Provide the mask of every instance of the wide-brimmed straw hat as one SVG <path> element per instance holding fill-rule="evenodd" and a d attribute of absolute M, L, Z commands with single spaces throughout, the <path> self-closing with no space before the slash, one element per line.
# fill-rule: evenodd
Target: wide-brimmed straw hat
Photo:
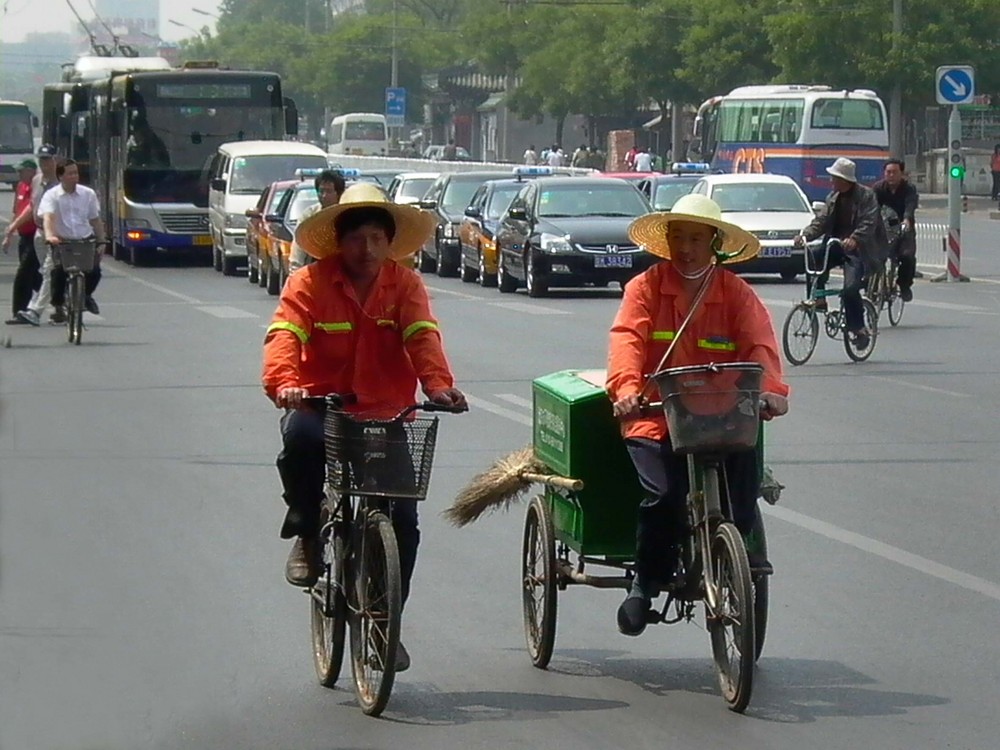
<path fill-rule="evenodd" d="M 348 187 L 343 193 L 338 204 L 324 209 L 303 220 L 296 229 L 295 239 L 305 252 L 315 259 L 320 260 L 335 254 L 339 251 L 335 228 L 336 219 L 346 212 L 362 208 L 376 208 L 383 209 L 392 216 L 395 224 L 395 233 L 390 245 L 389 257 L 395 260 L 401 260 L 414 254 L 436 232 L 437 218 L 429 213 L 414 207 L 391 202 L 379 188 L 369 183 L 358 183 Z"/>
<path fill-rule="evenodd" d="M 760 241 L 751 233 L 733 224 L 723 221 L 721 209 L 717 203 L 706 196 L 698 194 L 689 194 L 680 198 L 674 205 L 671 211 L 651 213 L 638 218 L 629 226 L 629 237 L 648 252 L 664 259 L 671 258 L 667 232 L 670 223 L 682 221 L 708 225 L 718 230 L 722 243 L 721 251 L 725 256 L 723 263 L 737 263 L 752 259 L 760 253 Z"/>
<path fill-rule="evenodd" d="M 856 166 L 855 162 L 847 158 L 842 157 L 836 159 L 834 163 L 826 169 L 827 173 L 835 177 L 838 177 L 852 183 L 857 183 L 856 170 Z"/>

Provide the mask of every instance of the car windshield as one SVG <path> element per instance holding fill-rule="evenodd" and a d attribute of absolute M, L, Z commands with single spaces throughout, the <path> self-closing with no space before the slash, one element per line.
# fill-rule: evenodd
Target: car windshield
<path fill-rule="evenodd" d="M 268 185 L 278 180 L 294 178 L 296 169 L 301 168 L 327 169 L 326 156 L 316 155 L 264 155 L 235 158 L 230 192 L 236 194 L 259 193 Z"/>
<path fill-rule="evenodd" d="M 496 186 L 486 206 L 485 213 L 485 218 L 490 219 L 499 219 L 507 209 L 513 199 L 523 187 L 522 183 Z"/>
<path fill-rule="evenodd" d="M 309 208 L 319 203 L 315 189 L 311 188 L 306 188 L 298 189 L 289 207 L 286 220 L 290 224 L 295 224 L 300 220 L 304 212 Z"/>
<path fill-rule="evenodd" d="M 412 178 L 401 181 L 399 188 L 396 195 L 396 199 L 403 198 L 415 199 L 419 200 L 427 191 L 427 190 L 434 181 L 434 177 L 426 178 Z"/>
<path fill-rule="evenodd" d="M 683 196 L 689 194 L 696 181 L 684 180 L 662 183 L 656 186 L 653 201 L 653 208 L 658 211 L 667 211 L 671 210 L 676 201 Z"/>
<path fill-rule="evenodd" d="M 540 191 L 538 202 L 538 216 L 542 218 L 560 218 L 593 216 L 620 217 L 635 217 L 648 213 L 649 207 L 636 189 L 626 185 L 567 185 L 550 186 Z"/>
<path fill-rule="evenodd" d="M 441 203 L 442 207 L 449 212 L 455 213 L 463 211 L 469 204 L 476 191 L 487 178 L 478 178 L 480 179 L 466 180 L 452 179 L 446 188 Z"/>
<path fill-rule="evenodd" d="M 795 186 L 789 184 L 773 183 L 745 183 L 741 184 L 721 184 L 714 187 L 711 197 L 721 208 L 723 212 L 800 212 L 807 213 L 811 210 Z"/>

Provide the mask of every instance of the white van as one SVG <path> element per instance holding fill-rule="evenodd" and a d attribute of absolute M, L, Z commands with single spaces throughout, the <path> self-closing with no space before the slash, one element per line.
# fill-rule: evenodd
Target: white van
<path fill-rule="evenodd" d="M 377 113 L 351 113 L 337 116 L 332 120 L 327 140 L 329 153 L 334 154 L 365 155 L 387 155 L 389 146 L 388 130 L 385 116 Z"/>
<path fill-rule="evenodd" d="M 295 179 L 295 170 L 302 168 L 328 169 L 327 153 L 315 145 L 290 141 L 258 140 L 225 143 L 219 147 L 208 168 L 209 188 L 209 219 L 213 248 L 213 266 L 227 275 L 235 275 L 238 266 L 247 259 L 246 233 L 248 220 L 245 212 L 255 206 L 263 191 L 274 182 L 286 179 Z"/>

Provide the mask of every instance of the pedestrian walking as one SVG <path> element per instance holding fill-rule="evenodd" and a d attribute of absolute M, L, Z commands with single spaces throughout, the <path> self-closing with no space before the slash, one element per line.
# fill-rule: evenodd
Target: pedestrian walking
<path fill-rule="evenodd" d="M 525 165 L 534 166 L 539 163 L 538 155 L 533 144 L 525 150 L 523 157 L 523 162 Z"/>
<path fill-rule="evenodd" d="M 991 159 L 992 188 L 991 197 L 994 200 L 1000 200 L 1000 144 L 996 144 Z"/>
<path fill-rule="evenodd" d="M 10 325 L 24 323 L 17 315 L 18 311 L 26 307 L 33 293 L 41 284 L 40 264 L 34 248 L 33 240 L 36 228 L 31 207 L 31 197 L 32 183 L 37 171 L 37 163 L 32 159 L 25 159 L 18 164 L 19 180 L 15 188 L 12 219 L 5 232 L 3 243 L 5 253 L 14 236 L 18 236 L 18 267 L 13 280 L 12 299 L 12 316 L 4 322 Z M 18 221 L 23 213 L 26 219 Z"/>

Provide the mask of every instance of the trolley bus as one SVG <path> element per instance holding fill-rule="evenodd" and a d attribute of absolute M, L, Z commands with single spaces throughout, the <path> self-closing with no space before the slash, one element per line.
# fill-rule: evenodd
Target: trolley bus
<path fill-rule="evenodd" d="M 870 184 L 881 177 L 884 160 L 888 158 L 888 128 L 885 107 L 875 92 L 868 90 L 834 90 L 828 86 L 800 85 L 741 86 L 725 96 L 712 97 L 700 106 L 694 125 L 689 156 L 694 160 L 708 162 L 713 169 L 725 172 L 768 173 L 787 175 L 795 180 L 811 200 L 822 200 L 832 187 L 825 168 L 838 157 L 850 158 L 857 163 L 859 182 Z"/>
<path fill-rule="evenodd" d="M 18 164 L 25 159 L 34 156 L 34 129 L 38 124 L 38 119 L 30 111 L 25 102 L 0 100 L 0 182 L 13 186 L 18 183 Z"/>

